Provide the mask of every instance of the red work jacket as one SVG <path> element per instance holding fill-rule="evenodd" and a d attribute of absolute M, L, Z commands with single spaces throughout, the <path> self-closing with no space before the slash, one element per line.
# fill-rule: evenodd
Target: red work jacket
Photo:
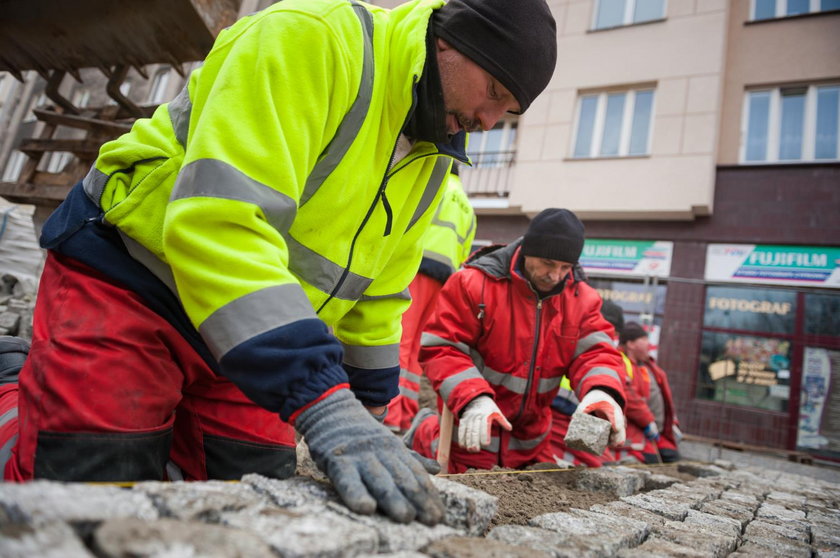
<path fill-rule="evenodd" d="M 445 403 L 457 418 L 469 402 L 480 395 L 490 395 L 514 428 L 510 433 L 494 425 L 490 450 L 458 456 L 470 460 L 474 466 L 489 467 L 494 464 L 515 467 L 550 457 L 551 403 L 557 393 L 562 375 L 567 375 L 579 399 L 593 388 L 604 388 L 623 405 L 624 391 L 621 371 L 624 365 L 610 338 L 611 325 L 600 315 L 601 298 L 593 288 L 569 275 L 560 291 L 541 299 L 517 270 L 520 240 L 478 258 L 450 277 L 438 296 L 435 312 L 424 329 L 421 343 L 420 362 L 439 398 L 438 405 Z M 463 452 L 453 443 L 453 455 Z"/>

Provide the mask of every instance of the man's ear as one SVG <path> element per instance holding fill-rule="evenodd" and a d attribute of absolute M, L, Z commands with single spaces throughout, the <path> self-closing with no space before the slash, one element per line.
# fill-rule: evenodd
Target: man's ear
<path fill-rule="evenodd" d="M 443 52 L 449 50 L 453 48 L 448 42 L 443 39 L 437 36 L 436 40 L 436 44 L 438 52 Z"/>

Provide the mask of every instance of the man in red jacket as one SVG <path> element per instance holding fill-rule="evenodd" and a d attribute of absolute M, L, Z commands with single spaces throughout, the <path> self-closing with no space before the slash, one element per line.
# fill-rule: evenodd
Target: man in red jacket
<path fill-rule="evenodd" d="M 565 374 L 580 401 L 577 412 L 595 414 L 610 421 L 612 428 L 610 443 L 619 446 L 624 439 L 622 360 L 610 341 L 610 324 L 600 315 L 601 299 L 595 290 L 579 280 L 572 271 L 583 248 L 584 227 L 573 213 L 564 209 L 546 209 L 534 218 L 522 239 L 483 254 L 451 277 L 439 294 L 436 310 L 423 331 L 420 362 L 438 396 L 438 408 L 446 405 L 457 419 L 457 434 L 453 434 L 449 472 L 462 472 L 468 468 L 519 467 L 542 461 L 553 462 L 550 440 L 552 422 L 550 405 Z M 436 454 L 440 430 L 438 417 L 429 409 L 419 412 L 404 440 L 411 448 L 430 458 Z"/>
<path fill-rule="evenodd" d="M 635 322 L 628 322 L 620 333 L 620 346 L 633 365 L 632 388 L 646 404 L 642 410 L 634 413 L 627 409 L 628 427 L 628 439 L 634 438 L 634 432 L 638 433 L 632 441 L 645 444 L 642 454 L 645 462 L 650 463 L 658 462 L 660 457 L 663 462 L 672 462 L 680 459 L 677 447 L 682 435 L 679 428 L 671 391 L 665 371 L 657 365 L 654 358 L 650 355 L 648 334 L 641 325 Z M 658 449 L 659 457 L 655 454 Z"/>

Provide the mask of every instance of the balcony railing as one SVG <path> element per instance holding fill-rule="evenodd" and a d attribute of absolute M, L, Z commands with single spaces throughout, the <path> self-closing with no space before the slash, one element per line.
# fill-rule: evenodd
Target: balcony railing
<path fill-rule="evenodd" d="M 510 188 L 510 176 L 515 156 L 515 150 L 508 151 L 469 153 L 473 167 L 461 167 L 460 174 L 466 193 L 472 197 L 508 197 Z"/>

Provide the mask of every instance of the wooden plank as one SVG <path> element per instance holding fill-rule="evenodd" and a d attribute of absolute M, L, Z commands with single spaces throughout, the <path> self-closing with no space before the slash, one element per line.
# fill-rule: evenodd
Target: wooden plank
<path fill-rule="evenodd" d="M 65 199 L 74 184 L 62 185 L 51 185 L 24 183 L 0 182 L 0 195 L 13 203 L 31 204 L 38 205 L 55 206 Z"/>
<path fill-rule="evenodd" d="M 50 123 L 80 129 L 91 131 L 107 132 L 114 134 L 121 134 L 130 130 L 131 124 L 68 114 L 63 114 L 48 110 L 40 109 L 33 109 L 33 112 L 39 120 Z"/>
<path fill-rule="evenodd" d="M 34 138 L 22 140 L 18 150 L 23 152 L 31 156 L 36 156 L 41 153 L 57 151 L 70 152 L 82 159 L 89 159 L 96 156 L 101 146 L 104 142 L 100 140 L 76 139 L 47 139 Z"/>

